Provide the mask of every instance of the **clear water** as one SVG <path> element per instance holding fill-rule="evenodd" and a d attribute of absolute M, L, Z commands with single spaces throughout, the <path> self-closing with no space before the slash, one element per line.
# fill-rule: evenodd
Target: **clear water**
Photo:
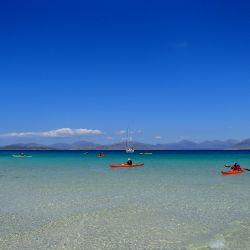
<path fill-rule="evenodd" d="M 152 155 L 139 155 L 138 152 L 132 155 L 133 160 L 138 163 L 145 162 L 145 167 L 129 169 L 109 169 L 109 163 L 121 163 L 127 160 L 128 155 L 123 152 L 108 152 L 108 156 L 103 158 L 96 158 L 96 152 L 90 152 L 87 156 L 80 152 L 70 151 L 48 152 L 30 152 L 33 158 L 12 158 L 13 151 L 0 152 L 0 249 L 157 249 L 200 249 L 244 249 L 250 249 L 250 172 L 232 176 L 220 176 L 224 164 L 237 162 L 246 167 L 250 168 L 250 152 L 244 151 L 172 151 L 156 152 Z"/>

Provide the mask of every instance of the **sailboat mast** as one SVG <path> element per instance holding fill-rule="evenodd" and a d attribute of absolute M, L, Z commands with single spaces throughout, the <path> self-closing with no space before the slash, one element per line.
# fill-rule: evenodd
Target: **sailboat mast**
<path fill-rule="evenodd" d="M 127 128 L 126 139 L 126 148 L 128 148 L 129 144 L 128 139 L 129 133 Z"/>
<path fill-rule="evenodd" d="M 132 143 L 131 142 L 132 138 L 131 138 L 129 133 L 129 129 L 127 129 L 127 133 L 126 144 L 126 152 L 129 153 L 133 153 L 134 152 L 134 148 L 132 147 Z"/>

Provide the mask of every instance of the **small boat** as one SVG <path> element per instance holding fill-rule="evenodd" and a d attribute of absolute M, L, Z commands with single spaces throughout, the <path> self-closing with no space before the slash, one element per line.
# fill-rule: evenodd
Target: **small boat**
<path fill-rule="evenodd" d="M 225 171 L 221 171 L 222 175 L 225 175 L 223 176 L 228 175 L 235 175 L 240 174 L 246 171 L 244 170 L 246 169 L 240 169 L 238 170 L 233 170 Z"/>
<path fill-rule="evenodd" d="M 109 166 L 112 168 L 129 168 L 140 167 L 144 166 L 144 163 L 140 164 L 131 164 L 133 165 L 125 164 L 111 165 Z"/>
<path fill-rule="evenodd" d="M 15 158 L 30 158 L 33 156 L 31 155 L 26 155 L 22 153 L 18 154 L 11 155 Z"/>
<path fill-rule="evenodd" d="M 134 148 L 129 146 L 129 147 L 126 148 L 126 153 L 134 153 L 135 149 L 134 151 Z"/>
<path fill-rule="evenodd" d="M 100 153 L 95 156 L 99 157 L 103 157 L 107 156 L 107 154 L 101 153 Z"/>
<path fill-rule="evenodd" d="M 150 152 L 144 152 L 139 154 L 143 155 L 152 155 L 154 153 Z"/>

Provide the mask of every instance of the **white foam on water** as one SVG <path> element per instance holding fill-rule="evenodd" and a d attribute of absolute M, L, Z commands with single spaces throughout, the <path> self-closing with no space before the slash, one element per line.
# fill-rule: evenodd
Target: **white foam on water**
<path fill-rule="evenodd" d="M 209 242 L 209 248 L 212 249 L 219 250 L 224 249 L 228 249 L 226 245 L 226 242 L 224 238 L 223 237 L 222 235 L 220 239 L 213 240 Z"/>

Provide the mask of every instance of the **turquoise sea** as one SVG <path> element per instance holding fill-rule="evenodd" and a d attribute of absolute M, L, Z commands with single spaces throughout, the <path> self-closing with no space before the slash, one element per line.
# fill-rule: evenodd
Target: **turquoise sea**
<path fill-rule="evenodd" d="M 154 155 L 141 155 L 137 152 L 131 155 L 118 151 L 108 151 L 106 157 L 100 158 L 95 157 L 97 152 L 90 151 L 88 155 L 81 151 L 40 151 L 24 152 L 32 154 L 33 158 L 13 158 L 14 151 L 0 151 L 0 249 L 90 249 L 149 249 L 160 250 L 222 249 L 243 250 L 250 249 L 250 172 L 232 176 L 221 176 L 220 171 L 225 169 L 224 164 L 232 164 L 237 161 L 242 167 L 250 168 L 250 151 L 154 151 Z M 127 169 L 110 169 L 108 164 L 125 162 L 129 156 L 137 163 L 145 162 L 145 167 Z"/>

